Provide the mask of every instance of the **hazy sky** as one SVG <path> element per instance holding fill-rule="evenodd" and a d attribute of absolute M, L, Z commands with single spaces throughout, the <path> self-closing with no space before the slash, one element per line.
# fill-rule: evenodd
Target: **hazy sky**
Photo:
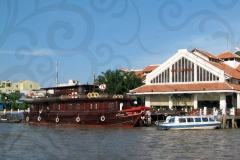
<path fill-rule="evenodd" d="M 227 50 L 235 53 L 235 46 L 240 47 L 240 1 L 234 0 L 148 0 L 120 0 L 116 1 L 112 0 L 42 0 L 37 1 L 29 0 L 0 0 L 0 81 L 7 80 L 14 82 L 27 79 L 38 82 L 42 87 L 55 86 L 56 78 L 56 61 L 59 61 L 58 79 L 60 83 L 65 83 L 70 79 L 74 79 L 79 80 L 81 84 L 92 83 L 94 71 L 97 76 L 109 69 L 113 70 L 121 68 L 134 69 L 143 69 L 150 64 L 161 64 L 176 53 L 178 49 L 186 49 L 190 50 L 197 48 L 207 51 L 217 55 Z"/>

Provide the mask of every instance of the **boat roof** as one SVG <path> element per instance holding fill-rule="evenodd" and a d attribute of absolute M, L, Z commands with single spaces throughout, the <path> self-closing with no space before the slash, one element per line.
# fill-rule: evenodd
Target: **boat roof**
<path fill-rule="evenodd" d="M 62 89 L 73 88 L 86 87 L 87 86 L 92 87 L 95 85 L 89 84 L 82 84 L 80 85 L 74 85 L 62 86 L 58 86 L 52 87 L 40 88 L 43 90 L 57 89 Z M 97 87 L 96 84 L 95 87 Z"/>

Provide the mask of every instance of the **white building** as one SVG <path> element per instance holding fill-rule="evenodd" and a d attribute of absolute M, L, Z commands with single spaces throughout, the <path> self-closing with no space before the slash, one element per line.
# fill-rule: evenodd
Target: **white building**
<path fill-rule="evenodd" d="M 202 50 L 196 49 L 189 51 L 185 49 L 181 49 L 164 63 L 159 66 L 146 76 L 146 84 L 130 91 L 130 94 L 140 95 L 145 98 L 145 106 L 166 107 L 171 109 L 175 106 L 179 107 L 192 106 L 196 109 L 200 107 L 219 107 L 220 109 L 233 107 L 240 108 L 240 57 L 228 51 L 216 56 L 208 52 Z M 176 103 L 176 97 L 181 97 L 181 95 L 191 95 L 191 96 L 180 99 L 180 103 Z"/>

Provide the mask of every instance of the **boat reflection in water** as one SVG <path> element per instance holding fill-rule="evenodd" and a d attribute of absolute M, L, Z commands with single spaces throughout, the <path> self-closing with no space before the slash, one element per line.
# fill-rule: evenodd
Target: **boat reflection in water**
<path fill-rule="evenodd" d="M 32 99 L 32 101 L 27 101 L 28 104 L 30 104 L 30 111 L 24 113 L 25 120 L 30 124 L 65 125 L 73 125 L 80 126 L 84 125 L 107 126 L 116 126 L 133 127 L 139 124 L 140 117 L 145 115 L 146 111 L 148 111 L 150 107 L 138 106 L 134 106 L 133 103 L 135 99 L 133 99 L 129 96 L 117 95 L 110 96 L 106 94 L 100 94 L 95 90 L 95 86 L 87 84 L 85 85 L 59 86 L 59 87 L 42 88 L 44 91 L 46 96 Z"/>
<path fill-rule="evenodd" d="M 168 130 L 168 129 L 172 130 L 187 129 L 213 129 L 220 128 L 221 126 L 221 122 L 214 120 L 211 116 L 207 116 L 202 115 L 198 116 L 172 116 L 174 117 L 169 116 L 167 117 L 165 122 L 160 122 L 157 124 L 157 128 L 158 130 L 163 129 Z"/>

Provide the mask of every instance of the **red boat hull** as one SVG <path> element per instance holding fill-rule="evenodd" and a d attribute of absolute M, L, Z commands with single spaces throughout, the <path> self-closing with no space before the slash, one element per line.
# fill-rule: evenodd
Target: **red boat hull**
<path fill-rule="evenodd" d="M 112 113 L 97 114 L 93 114 L 83 115 L 75 113 L 61 114 L 54 113 L 44 114 L 34 113 L 28 114 L 30 113 L 25 113 L 25 120 L 30 124 L 57 125 L 61 125 L 82 126 L 88 125 L 105 126 L 115 126 L 132 127 L 136 126 L 141 116 L 141 113 L 128 115 L 128 114 L 116 112 L 110 112 Z"/>

